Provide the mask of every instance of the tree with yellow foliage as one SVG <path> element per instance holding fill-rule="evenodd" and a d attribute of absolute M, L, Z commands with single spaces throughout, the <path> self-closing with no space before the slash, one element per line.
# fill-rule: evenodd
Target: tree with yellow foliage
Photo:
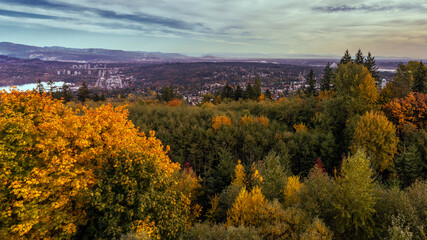
<path fill-rule="evenodd" d="M 257 226 L 261 225 L 263 212 L 265 208 L 267 202 L 261 191 L 260 187 L 254 187 L 249 193 L 244 187 L 241 191 L 239 195 L 236 199 L 232 207 L 227 214 L 227 224 L 237 226 L 241 225 L 248 226 L 252 225 Z"/>
<path fill-rule="evenodd" d="M 238 163 L 235 168 L 235 172 L 234 177 L 232 180 L 231 185 L 236 186 L 245 187 L 246 185 L 246 176 L 245 171 L 243 165 L 242 165 L 240 160 L 238 160 Z"/>
<path fill-rule="evenodd" d="M 396 135 L 396 130 L 393 124 L 389 122 L 384 114 L 371 111 L 362 116 L 358 122 L 355 129 L 351 150 L 356 153 L 359 148 L 366 152 L 371 158 L 377 170 L 381 172 L 387 169 L 391 170 L 394 165 L 393 160 L 397 150 L 398 139 Z"/>
<path fill-rule="evenodd" d="M 220 129 L 224 126 L 231 126 L 231 119 L 229 117 L 222 115 L 218 116 L 217 116 L 212 119 L 212 128 L 216 131 Z"/>
<path fill-rule="evenodd" d="M 303 185 L 304 184 L 300 182 L 299 176 L 290 176 L 292 177 L 288 177 L 284 192 L 285 197 L 285 201 L 286 205 L 290 206 L 298 203 L 300 199 L 299 194 Z"/>
<path fill-rule="evenodd" d="M 98 232 L 100 237 L 112 238 L 137 228 L 141 221 L 152 224 L 163 238 L 171 238 L 188 227 L 191 201 L 188 195 L 177 187 L 180 180 L 177 175 L 180 166 L 170 160 L 162 143 L 154 137 L 154 131 L 148 136 L 139 132 L 127 118 L 127 112 L 123 107 L 114 108 L 110 105 L 92 109 L 85 108 L 73 110 L 47 95 L 34 92 L 20 92 L 12 89 L 10 93 L 1 92 L 0 117 L 0 197 L 1 226 L 0 236 L 6 239 L 69 239 L 78 233 L 93 238 L 97 237 L 92 232 Z M 93 218 L 109 220 L 100 225 L 90 224 L 96 222 Z"/>

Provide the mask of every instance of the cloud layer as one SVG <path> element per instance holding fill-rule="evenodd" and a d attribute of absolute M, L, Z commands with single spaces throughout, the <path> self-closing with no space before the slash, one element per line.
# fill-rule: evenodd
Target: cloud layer
<path fill-rule="evenodd" d="M 340 54 L 347 48 L 354 52 L 358 47 L 366 51 L 371 50 L 375 55 L 404 56 L 419 58 L 425 58 L 427 54 L 427 2 L 423 0 L 414 0 L 410 2 L 399 0 L 361 0 L 352 2 L 341 0 L 289 0 L 285 1 L 267 0 L 221 0 L 211 1 L 189 0 L 65 0 L 0 0 L 0 31 L 6 33 L 0 37 L 0 41 L 13 41 L 23 43 L 42 45 L 65 45 L 73 47 L 104 47 L 131 50 L 207 53 L 214 52 L 230 52 L 275 54 Z M 39 37 L 33 33 L 38 32 Z"/>

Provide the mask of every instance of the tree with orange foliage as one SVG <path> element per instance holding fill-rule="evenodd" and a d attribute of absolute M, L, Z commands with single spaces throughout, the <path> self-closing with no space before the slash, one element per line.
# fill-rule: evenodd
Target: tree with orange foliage
<path fill-rule="evenodd" d="M 421 129 L 425 126 L 427 119 L 427 94 L 413 92 L 404 98 L 397 98 L 388 103 L 383 106 L 383 109 L 388 118 L 395 124 L 399 130 L 403 128 L 403 126 L 407 124 L 411 124 Z"/>
<path fill-rule="evenodd" d="M 1 225 L 0 236 L 6 239 L 70 239 L 89 222 L 93 222 L 94 218 L 108 220 L 104 225 L 90 226 L 104 238 L 118 237 L 130 230 L 136 230 L 142 221 L 154 226 L 163 238 L 171 238 L 188 227 L 189 212 L 191 201 L 188 195 L 177 188 L 180 178 L 176 177 L 180 166 L 171 162 L 163 145 L 151 132 L 149 136 L 139 132 L 127 118 L 128 114 L 124 107 L 114 108 L 110 105 L 92 109 L 84 108 L 74 110 L 47 95 L 34 92 L 21 92 L 11 89 L 11 93 L 1 92 L 0 117 L 0 198 Z M 95 234 L 88 237 L 95 238 Z"/>

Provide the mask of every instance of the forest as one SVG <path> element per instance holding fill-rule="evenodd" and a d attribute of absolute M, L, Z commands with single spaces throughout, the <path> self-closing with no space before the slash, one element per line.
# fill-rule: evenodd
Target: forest
<path fill-rule="evenodd" d="M 98 101 L 86 100 L 82 91 L 77 99 L 41 91 L 21 92 L 13 89 L 1 93 L 0 114 L 0 236 L 6 239 L 299 239 L 427 239 L 427 68 L 423 62 L 413 61 L 399 65 L 393 81 L 380 91 L 378 87 L 379 79 L 374 59 L 370 54 L 365 58 L 359 50 L 354 59 L 346 52 L 336 70 L 326 66 L 322 78 L 316 80 L 312 71 L 307 76 L 307 87 L 275 102 L 260 87 L 262 83 L 250 84 L 235 98 L 236 89 L 228 84 L 215 98 L 207 98 L 198 106 L 188 106 L 180 99 L 160 96 L 154 99 L 140 98 L 132 94 Z"/>

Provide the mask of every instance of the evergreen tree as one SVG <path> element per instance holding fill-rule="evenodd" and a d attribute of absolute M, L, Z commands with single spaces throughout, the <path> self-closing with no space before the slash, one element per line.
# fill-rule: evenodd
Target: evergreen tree
<path fill-rule="evenodd" d="M 359 49 L 355 56 L 355 63 L 360 64 L 364 64 L 364 57 L 362 52 L 361 49 Z"/>
<path fill-rule="evenodd" d="M 261 83 L 259 78 L 256 78 L 253 89 L 254 93 L 254 98 L 257 99 L 261 96 Z"/>
<path fill-rule="evenodd" d="M 236 88 L 236 89 L 234 93 L 234 98 L 237 102 L 240 98 L 244 98 L 244 94 L 242 89 L 239 84 Z"/>
<path fill-rule="evenodd" d="M 244 93 L 244 99 L 256 99 L 256 95 L 254 91 L 254 89 L 250 83 L 248 83 L 246 89 Z"/>
<path fill-rule="evenodd" d="M 168 86 L 164 86 L 161 91 L 161 93 L 160 100 L 168 102 L 169 101 L 176 97 L 174 93 L 174 90 L 172 85 Z"/>
<path fill-rule="evenodd" d="M 321 80 L 320 90 L 323 91 L 328 91 L 330 88 L 330 84 L 333 76 L 332 67 L 331 69 L 330 64 L 329 61 L 324 69 L 324 73 L 323 76 Z"/>
<path fill-rule="evenodd" d="M 348 48 L 345 52 L 344 56 L 341 58 L 340 63 L 341 64 L 346 64 L 350 62 L 352 62 L 351 55 L 349 53 Z"/>
<path fill-rule="evenodd" d="M 268 89 L 266 89 L 265 93 L 265 97 L 268 99 L 272 100 L 272 94 L 270 90 Z"/>
<path fill-rule="evenodd" d="M 69 86 L 68 86 L 65 82 L 61 88 L 60 93 L 59 95 L 61 99 L 62 97 L 64 101 L 67 102 L 71 101 L 73 99 L 73 95 L 71 91 Z"/>
<path fill-rule="evenodd" d="M 55 82 L 54 84 L 53 80 L 49 80 L 47 84 L 49 87 L 49 91 L 52 95 L 53 91 L 54 93 L 56 89 Z"/>
<path fill-rule="evenodd" d="M 221 94 L 221 98 L 224 99 L 228 98 L 232 99 L 234 98 L 233 89 L 230 85 L 226 84 L 222 90 Z"/>
<path fill-rule="evenodd" d="M 418 67 L 414 73 L 414 81 L 413 90 L 414 92 L 427 93 L 427 88 L 426 84 L 427 78 L 427 74 L 426 67 L 422 61 L 421 60 Z"/>
<path fill-rule="evenodd" d="M 416 179 L 422 177 L 422 158 L 420 152 L 415 144 L 411 144 L 409 147 L 405 148 L 403 152 L 400 153 L 396 159 L 396 168 L 401 182 L 404 187 L 407 187 L 414 183 Z"/>
<path fill-rule="evenodd" d="M 372 53 L 368 52 L 368 56 L 367 56 L 365 61 L 363 64 L 369 71 L 370 72 L 372 77 L 375 79 L 377 86 L 380 86 L 381 82 L 380 77 L 378 72 L 378 68 L 376 65 L 375 58 L 370 54 Z"/>
<path fill-rule="evenodd" d="M 45 89 L 42 83 L 41 82 L 40 78 L 37 83 L 37 85 L 35 89 L 35 91 L 41 94 L 41 93 L 45 92 Z"/>
<path fill-rule="evenodd" d="M 316 94 L 316 90 L 315 86 L 316 82 L 314 75 L 314 71 L 311 69 L 307 76 L 307 82 L 308 86 L 306 90 L 306 94 L 310 96 L 315 96 Z"/>
<path fill-rule="evenodd" d="M 78 90 L 77 97 L 79 101 L 84 102 L 87 100 L 85 99 L 89 99 L 91 94 L 90 90 L 87 85 L 86 82 L 83 82 L 81 87 Z"/>

